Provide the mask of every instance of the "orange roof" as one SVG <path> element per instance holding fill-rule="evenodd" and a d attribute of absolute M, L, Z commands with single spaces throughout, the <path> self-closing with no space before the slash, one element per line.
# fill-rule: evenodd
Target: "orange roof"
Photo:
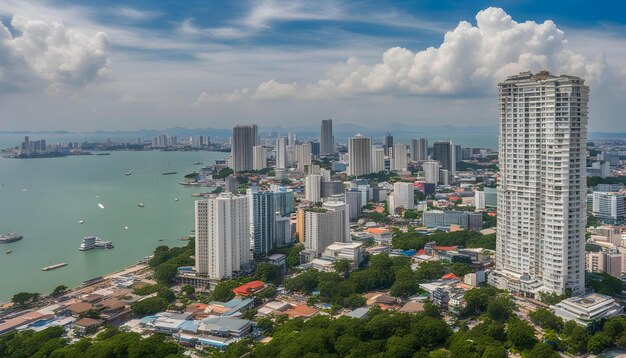
<path fill-rule="evenodd" d="M 433 251 L 434 250 L 443 251 L 450 251 L 454 250 L 458 248 L 458 246 L 432 246 Z"/>
<path fill-rule="evenodd" d="M 390 230 L 389 230 L 385 228 L 368 228 L 367 231 L 368 232 L 372 234 L 383 234 L 390 233 Z"/>
<path fill-rule="evenodd" d="M 245 284 L 234 289 L 233 288 L 233 292 L 237 295 L 246 296 L 250 295 L 259 290 L 265 287 L 265 283 L 257 280 L 258 281 L 252 281 Z"/>
<path fill-rule="evenodd" d="M 458 280 L 460 278 L 453 273 L 448 273 L 450 274 L 447 274 L 441 277 L 443 279 L 454 279 Z"/>
<path fill-rule="evenodd" d="M 188 305 L 185 310 L 187 312 L 203 312 L 207 307 L 207 305 L 202 303 L 195 303 Z"/>
<path fill-rule="evenodd" d="M 449 195 L 448 200 L 452 201 L 456 201 L 462 199 L 458 196 L 450 196 Z"/>
<path fill-rule="evenodd" d="M 305 305 L 301 305 L 297 304 L 286 310 L 283 312 L 286 314 L 291 318 L 302 317 L 310 317 L 318 313 L 318 310 L 314 308 Z"/>
<path fill-rule="evenodd" d="M 488 212 L 487 215 L 492 216 L 496 216 L 497 214 L 498 213 L 491 211 L 493 212 Z"/>
<path fill-rule="evenodd" d="M 373 209 L 378 213 L 383 213 L 384 211 L 384 207 L 380 206 L 378 206 Z"/>

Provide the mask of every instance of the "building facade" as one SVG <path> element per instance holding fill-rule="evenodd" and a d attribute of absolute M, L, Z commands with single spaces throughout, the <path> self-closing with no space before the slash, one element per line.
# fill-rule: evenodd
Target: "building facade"
<path fill-rule="evenodd" d="M 334 154 L 335 150 L 335 142 L 334 138 L 333 131 L 332 119 L 328 119 L 326 120 L 322 120 L 320 136 L 320 155 L 324 156 L 325 155 L 329 155 Z"/>
<path fill-rule="evenodd" d="M 348 175 L 355 176 L 360 176 L 372 173 L 372 161 L 371 157 L 372 153 L 371 138 L 358 134 L 354 137 L 349 139 L 348 153 L 349 157 Z"/>
<path fill-rule="evenodd" d="M 259 144 L 258 134 L 258 130 L 257 126 L 253 124 L 254 125 L 236 125 L 233 129 L 233 134 L 231 147 L 232 165 L 232 169 L 236 172 L 247 171 L 253 169 L 253 147 Z"/>

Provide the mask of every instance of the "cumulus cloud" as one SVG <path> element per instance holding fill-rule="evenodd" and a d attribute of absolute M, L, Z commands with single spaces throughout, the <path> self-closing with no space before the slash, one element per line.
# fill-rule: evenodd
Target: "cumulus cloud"
<path fill-rule="evenodd" d="M 493 93 L 496 83 L 503 80 L 508 76 L 523 71 L 549 70 L 555 73 L 581 76 L 591 84 L 598 83 L 604 76 L 608 66 L 603 56 L 596 59 L 590 59 L 570 49 L 564 32 L 550 19 L 540 23 L 529 21 L 517 23 L 503 9 L 491 7 L 477 13 L 475 26 L 463 20 L 452 30 L 446 33 L 441 45 L 415 52 L 399 47 L 390 48 L 382 56 L 382 62 L 373 65 L 361 63 L 354 57 L 331 68 L 325 79 L 299 87 L 294 84 L 279 83 L 273 80 L 263 83 L 258 87 L 254 97 L 260 99 L 293 97 L 304 98 L 333 98 L 339 96 L 351 96 L 359 94 L 406 94 L 448 96 L 473 96 Z"/>
<path fill-rule="evenodd" d="M 244 88 L 242 89 L 234 89 L 232 93 L 216 94 L 209 94 L 203 91 L 194 103 L 198 105 L 203 104 L 226 103 L 230 103 L 238 101 L 249 96 L 249 88 Z"/>
<path fill-rule="evenodd" d="M 14 16 L 10 25 L 17 31 L 18 35 L 14 36 L 10 33 L 6 26 L 0 22 L 0 89 L 5 91 L 24 90 L 34 88 L 41 84 L 47 85 L 49 89 L 57 89 L 69 86 L 80 86 L 100 80 L 107 76 L 110 64 L 109 53 L 109 43 L 105 34 L 101 32 L 91 35 L 67 28 L 63 24 L 56 22 L 47 22 L 32 20 L 23 16 Z"/>

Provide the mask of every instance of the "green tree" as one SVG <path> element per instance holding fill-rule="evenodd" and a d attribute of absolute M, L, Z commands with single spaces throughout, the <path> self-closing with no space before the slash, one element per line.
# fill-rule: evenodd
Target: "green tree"
<path fill-rule="evenodd" d="M 626 320 L 621 316 L 616 316 L 609 319 L 604 323 L 602 331 L 606 334 L 610 336 L 613 340 L 617 339 L 625 331 L 626 325 Z"/>
<path fill-rule="evenodd" d="M 512 344 L 512 346 L 521 351 L 523 350 L 530 349 L 534 346 L 536 342 L 535 333 L 534 329 L 529 324 L 524 321 L 515 318 L 510 320 L 507 326 L 507 337 L 508 341 Z"/>
<path fill-rule="evenodd" d="M 545 329 L 551 329 L 557 332 L 561 332 L 563 328 L 564 323 L 562 319 L 554 314 L 548 310 L 544 308 L 540 308 L 536 310 L 529 313 L 529 317 L 532 321 L 534 323 Z"/>
<path fill-rule="evenodd" d="M 239 283 L 233 280 L 227 280 L 225 281 L 220 281 L 212 292 L 211 295 L 211 299 L 215 301 L 225 302 L 230 300 L 235 297 L 233 289 L 239 286 Z"/>
<path fill-rule="evenodd" d="M 338 260 L 333 263 L 333 267 L 337 273 L 342 275 L 345 278 L 347 278 L 349 274 L 351 266 L 351 262 L 349 260 L 345 259 L 341 259 L 339 260 Z"/>
<path fill-rule="evenodd" d="M 492 300 L 488 304 L 487 309 L 487 313 L 489 317 L 493 320 L 501 322 L 506 321 L 509 317 L 512 311 L 511 303 L 508 297 L 504 296 L 500 296 Z"/>
<path fill-rule="evenodd" d="M 17 307 L 22 308 L 32 304 L 37 301 L 40 297 L 40 294 L 38 293 L 21 292 L 16 294 L 12 296 L 12 301 Z"/>
<path fill-rule="evenodd" d="M 263 262 L 265 263 L 260 263 L 256 266 L 255 275 L 257 279 L 266 282 L 270 283 L 279 284 L 281 280 L 281 275 L 280 270 L 277 266 L 270 263 Z"/>
<path fill-rule="evenodd" d="M 194 296 L 196 291 L 194 286 L 190 285 L 186 285 L 181 288 L 181 293 L 188 297 L 193 296 Z"/>
<path fill-rule="evenodd" d="M 390 295 L 397 297 L 406 297 L 410 296 L 414 294 L 419 290 L 419 286 L 414 273 L 409 267 L 401 267 L 396 270 L 395 277 L 395 281 L 391 287 L 390 291 Z"/>
<path fill-rule="evenodd" d="M 344 307 L 354 309 L 365 306 L 366 302 L 365 298 L 360 295 L 356 294 L 351 294 L 343 300 L 343 305 Z"/>
<path fill-rule="evenodd" d="M 160 312 L 165 311 L 169 305 L 168 301 L 162 298 L 158 297 L 152 297 L 136 302 L 131 305 L 131 309 L 134 315 L 149 315 Z"/>
<path fill-rule="evenodd" d="M 576 324 L 571 330 L 566 340 L 568 346 L 570 351 L 577 354 L 582 354 L 586 352 L 587 347 L 589 339 L 589 335 L 586 329 Z M 564 328 L 564 333 L 567 326 L 567 322 Z"/>
<path fill-rule="evenodd" d="M 469 265 L 465 263 L 459 262 L 451 264 L 450 266 L 450 270 L 457 276 L 461 278 L 467 274 L 471 273 L 476 271 Z"/>
<path fill-rule="evenodd" d="M 501 345 L 493 344 L 486 347 L 483 353 L 482 358 L 504 358 L 508 357 L 508 354 L 506 349 Z"/>
<path fill-rule="evenodd" d="M 612 345 L 613 339 L 608 335 L 603 332 L 598 332 L 589 338 L 587 346 L 587 350 L 591 353 L 595 354 L 599 354 Z"/>
<path fill-rule="evenodd" d="M 558 358 L 561 356 L 548 344 L 539 342 L 535 345 L 533 349 L 528 352 L 528 353 L 523 355 L 523 357 L 532 358 Z"/>
<path fill-rule="evenodd" d="M 164 284 L 168 285 L 174 283 L 174 280 L 177 273 L 177 267 L 172 264 L 163 264 L 157 268 L 155 272 L 155 276 L 158 282 Z"/>
<path fill-rule="evenodd" d="M 156 296 L 164 299 L 169 303 L 175 302 L 176 296 L 174 292 L 174 291 L 166 287 L 162 287 L 158 292 Z"/>
<path fill-rule="evenodd" d="M 54 297 L 60 296 L 68 290 L 68 287 L 64 285 L 59 285 L 52 291 L 51 296 Z"/>

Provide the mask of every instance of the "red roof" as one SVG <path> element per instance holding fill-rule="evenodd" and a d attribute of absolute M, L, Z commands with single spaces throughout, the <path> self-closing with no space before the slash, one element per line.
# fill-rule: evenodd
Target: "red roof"
<path fill-rule="evenodd" d="M 459 196 L 449 196 L 448 199 L 450 201 L 457 201 L 461 199 Z"/>
<path fill-rule="evenodd" d="M 419 249 L 421 250 L 418 250 L 417 254 L 420 255 L 426 254 L 426 251 L 423 249 Z"/>
<path fill-rule="evenodd" d="M 447 274 L 441 277 L 443 279 L 454 279 L 458 280 L 459 278 L 459 277 L 452 273 L 448 273 L 450 274 Z"/>
<path fill-rule="evenodd" d="M 433 250 L 442 251 L 452 251 L 458 248 L 458 246 L 433 246 L 431 247 Z"/>
<path fill-rule="evenodd" d="M 233 292 L 237 295 L 244 296 L 248 296 L 260 290 L 265 287 L 265 283 L 257 280 L 258 281 L 252 281 L 245 284 L 234 289 L 233 288 Z"/>

